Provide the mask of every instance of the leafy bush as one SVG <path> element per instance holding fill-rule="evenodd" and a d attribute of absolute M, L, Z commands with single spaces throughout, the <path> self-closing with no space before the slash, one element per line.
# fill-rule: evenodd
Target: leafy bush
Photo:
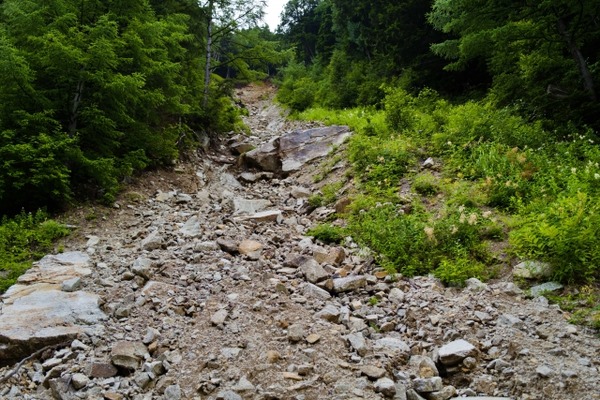
<path fill-rule="evenodd" d="M 51 250 L 54 241 L 67 235 L 70 231 L 65 226 L 49 219 L 46 213 L 39 211 L 35 214 L 22 212 L 11 219 L 4 217 L 0 225 L 0 293 L 4 291 L 14 283 L 18 277 L 30 267 L 33 260 L 41 257 Z"/>
<path fill-rule="evenodd" d="M 437 277 L 443 282 L 450 285 L 458 286 L 462 286 L 467 279 L 472 278 L 484 279 L 488 277 L 486 273 L 486 269 L 485 265 L 470 258 L 465 256 L 452 259 L 443 258 L 440 263 L 434 274 Z"/>
<path fill-rule="evenodd" d="M 539 259 L 551 263 L 553 270 L 554 278 L 562 282 L 589 281 L 600 278 L 600 204 L 597 198 L 591 197 L 585 193 L 580 192 L 575 194 L 561 197 L 539 212 L 525 216 L 521 226 L 510 234 L 510 240 L 514 253 L 522 258 L 528 258 Z"/>
<path fill-rule="evenodd" d="M 325 243 L 341 243 L 344 239 L 346 235 L 346 231 L 343 227 L 334 226 L 330 224 L 322 224 L 308 230 L 307 235 L 312 237 Z"/>

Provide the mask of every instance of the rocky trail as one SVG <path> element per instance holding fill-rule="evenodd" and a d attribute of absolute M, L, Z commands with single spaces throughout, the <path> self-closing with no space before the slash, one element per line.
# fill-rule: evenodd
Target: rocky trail
<path fill-rule="evenodd" d="M 174 171 L 150 174 L 134 185 L 103 218 L 85 220 L 65 245 L 65 253 L 45 257 L 2 297 L 0 305 L 0 399 L 225 399 L 373 399 L 444 400 L 460 397 L 487 399 L 600 399 L 600 339 L 583 328 L 568 324 L 566 314 L 543 297 L 529 298 L 511 281 L 484 284 L 472 278 L 465 289 L 448 288 L 432 277 L 395 278 L 378 269 L 369 256 L 348 237 L 343 246 L 322 245 L 305 236 L 306 230 L 335 211 L 325 207 L 314 209 L 306 201 L 317 189 L 310 176 L 318 171 L 319 157 L 350 134 L 344 127 L 330 128 L 285 120 L 272 100 L 275 91 L 267 86 L 250 86 L 237 92 L 250 115 L 245 119 L 253 134 L 234 137 L 213 151 L 176 167 Z M 237 155 L 258 146 L 240 162 Z"/>

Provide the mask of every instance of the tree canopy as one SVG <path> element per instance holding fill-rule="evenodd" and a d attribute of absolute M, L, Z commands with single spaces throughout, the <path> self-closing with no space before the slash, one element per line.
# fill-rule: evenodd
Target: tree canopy
<path fill-rule="evenodd" d="M 254 27 L 260 18 L 264 2 L 218 1 L 210 1 L 204 4 L 193 1 L 151 1 L 105 2 L 94 0 L 73 0 L 29 1 L 7 0 L 0 3 L 0 173 L 0 215 L 41 206 L 59 207 L 74 198 L 100 198 L 111 202 L 124 178 L 141 169 L 171 163 L 183 147 L 194 143 L 199 132 L 233 130 L 237 113 L 228 98 L 228 86 L 221 80 L 210 80 L 215 71 L 248 78 L 263 77 L 286 58 L 272 39 Z M 209 23 L 218 42 L 207 52 Z M 210 97 L 203 100 L 203 94 L 208 92 L 206 85 L 211 85 Z"/>

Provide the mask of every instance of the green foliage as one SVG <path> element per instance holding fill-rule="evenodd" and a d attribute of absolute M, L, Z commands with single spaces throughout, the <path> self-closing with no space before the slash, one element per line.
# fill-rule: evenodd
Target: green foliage
<path fill-rule="evenodd" d="M 580 192 L 575 194 L 562 196 L 545 208 L 542 213 L 531 214 L 525 217 L 520 227 L 512 232 L 510 237 L 513 250 L 519 257 L 538 259 L 550 262 L 553 268 L 554 278 L 562 282 L 589 281 L 600 278 L 600 206 L 596 198 L 592 198 L 585 193 Z"/>
<path fill-rule="evenodd" d="M 325 243 L 341 243 L 344 239 L 346 235 L 346 231 L 343 227 L 336 226 L 329 224 L 322 224 L 308 230 L 307 235 L 312 237 Z"/>
<path fill-rule="evenodd" d="M 337 199 L 339 190 L 343 187 L 343 182 L 335 182 L 323 186 L 320 191 L 320 193 L 317 193 L 311 196 L 308 201 L 312 206 L 317 207 L 328 205 L 334 203 Z"/>
<path fill-rule="evenodd" d="M 430 196 L 439 193 L 441 189 L 440 190 L 438 179 L 434 175 L 429 172 L 426 172 L 415 175 L 413 179 L 413 184 L 412 184 L 414 191 L 422 195 L 426 196 Z"/>
<path fill-rule="evenodd" d="M 473 260 L 467 257 L 459 257 L 452 259 L 442 259 L 439 266 L 434 273 L 441 281 L 447 284 L 455 286 L 462 286 L 467 279 L 474 277 L 474 278 L 483 279 L 487 278 L 486 269 L 485 265 L 479 262 Z"/>
<path fill-rule="evenodd" d="M 0 224 L 0 294 L 15 282 L 17 278 L 29 268 L 33 260 L 41 257 L 51 250 L 54 241 L 67 235 L 69 231 L 65 226 L 49 219 L 46 213 L 39 211 L 34 214 L 22 212 L 11 219 L 3 218 Z"/>
<path fill-rule="evenodd" d="M 205 11 L 200 4 L 188 1 L 178 3 L 140 2 L 124 5 L 118 2 L 72 1 L 28 1 L 8 0 L 0 3 L 0 160 L 0 210 L 9 215 L 22 208 L 35 209 L 41 206 L 57 208 L 75 198 L 99 198 L 106 202 L 112 201 L 124 179 L 145 168 L 171 164 L 185 146 L 196 145 L 194 132 L 225 132 L 242 129 L 238 109 L 230 102 L 231 88 L 221 78 L 215 81 L 209 102 L 203 107 L 202 40 L 206 27 L 200 18 Z M 289 52 L 279 51 L 273 37 L 258 28 L 239 32 L 237 45 L 228 48 L 228 66 L 248 78 L 266 76 L 275 65 L 281 64 Z"/>
<path fill-rule="evenodd" d="M 598 16 L 597 3 L 593 1 L 572 2 L 563 0 L 531 3 L 512 1 L 471 2 L 463 0 L 435 0 L 428 20 L 440 31 L 453 34 L 452 38 L 433 45 L 432 50 L 436 54 L 452 61 L 446 68 L 452 70 L 472 68 L 473 61 L 482 60 L 493 79 L 490 98 L 498 105 L 517 104 L 522 112 L 535 118 L 546 118 L 556 121 L 583 119 L 590 123 L 598 123 L 598 118 L 590 113 L 599 106 L 594 82 L 598 82 L 598 52 L 594 50 L 600 41 L 600 30 L 593 22 Z"/>

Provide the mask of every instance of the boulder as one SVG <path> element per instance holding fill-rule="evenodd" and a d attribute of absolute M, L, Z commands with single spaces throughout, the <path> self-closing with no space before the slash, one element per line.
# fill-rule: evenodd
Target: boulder
<path fill-rule="evenodd" d="M 247 214 L 254 214 L 258 212 L 266 210 L 270 206 L 272 205 L 271 201 L 264 199 L 252 199 L 234 198 L 233 201 L 234 215 Z"/>
<path fill-rule="evenodd" d="M 278 173 L 281 172 L 281 160 L 279 154 L 279 137 L 273 140 L 268 142 L 253 150 L 249 151 L 244 154 L 244 161 L 251 166 L 267 171 Z"/>
<path fill-rule="evenodd" d="M 145 360 L 149 355 L 148 351 L 145 345 L 141 342 L 119 341 L 113 345 L 111 352 L 111 361 L 116 366 L 130 370 L 134 370 L 140 366 L 141 362 Z"/>
<path fill-rule="evenodd" d="M 442 364 L 447 366 L 451 366 L 455 365 L 459 363 L 464 359 L 468 357 L 475 357 L 477 354 L 477 349 L 470 343 L 462 339 L 458 339 L 443 346 L 439 350 L 439 359 Z"/>
<path fill-rule="evenodd" d="M 58 289 L 48 288 L 44 289 L 38 287 L 38 289 L 23 296 L 11 299 L 11 304 L 5 304 L 0 315 L 0 327 L 0 364 L 7 363 L 20 359 L 46 346 L 71 341 L 84 332 L 86 325 L 94 325 L 107 318 L 99 307 L 99 296 L 81 291 L 73 292 L 65 292 Z"/>
<path fill-rule="evenodd" d="M 525 261 L 520 263 L 513 268 L 513 276 L 521 278 L 530 279 L 534 279 L 547 278 L 552 274 L 552 270 L 550 264 L 537 261 Z"/>
<path fill-rule="evenodd" d="M 259 147 L 244 154 L 244 162 L 250 166 L 275 173 L 286 174 L 297 171 L 308 162 L 318 158 L 326 156 L 331 151 L 333 147 L 341 145 L 351 134 L 348 127 L 344 126 L 330 126 L 303 130 L 299 130 L 287 133 Z"/>
<path fill-rule="evenodd" d="M 326 156 L 331 151 L 333 147 L 341 145 L 351 134 L 348 127 L 344 126 L 331 126 L 327 127 L 316 128 L 300 131 L 294 131 L 281 136 L 279 150 L 282 165 L 281 169 L 284 174 L 293 172 L 298 170 L 308 162 L 318 158 Z"/>
<path fill-rule="evenodd" d="M 340 293 L 355 290 L 366 286 L 366 277 L 362 276 L 350 276 L 343 278 L 338 278 L 333 280 L 333 292 Z"/>

